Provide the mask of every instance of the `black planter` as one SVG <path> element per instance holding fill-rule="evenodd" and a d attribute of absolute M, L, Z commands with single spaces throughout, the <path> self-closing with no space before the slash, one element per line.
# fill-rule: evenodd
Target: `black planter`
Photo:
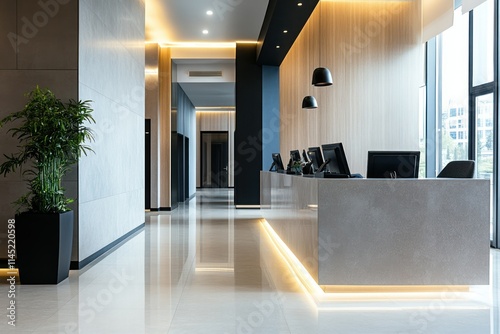
<path fill-rule="evenodd" d="M 73 234 L 73 222 L 74 218 L 73 211 L 63 212 L 65 213 L 53 214 L 23 213 L 16 216 L 16 240 L 17 262 L 21 284 L 57 284 L 68 277 L 71 259 Z"/>

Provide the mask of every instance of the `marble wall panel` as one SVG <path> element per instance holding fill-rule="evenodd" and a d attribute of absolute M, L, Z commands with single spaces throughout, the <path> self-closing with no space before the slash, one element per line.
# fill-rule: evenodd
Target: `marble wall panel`
<path fill-rule="evenodd" d="M 79 10 L 80 19 L 79 32 L 79 98 L 92 100 L 94 109 L 96 140 L 92 145 L 95 153 L 81 159 L 79 167 L 79 261 L 83 260 L 135 228 L 144 222 L 144 119 L 145 93 L 144 4 L 143 0 L 105 1 L 81 0 Z"/>

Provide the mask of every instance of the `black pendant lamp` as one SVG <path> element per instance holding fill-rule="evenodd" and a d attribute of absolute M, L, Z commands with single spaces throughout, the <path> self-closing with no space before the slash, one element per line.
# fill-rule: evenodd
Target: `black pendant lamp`
<path fill-rule="evenodd" d="M 305 96 L 302 102 L 302 108 L 305 109 L 314 109 L 318 108 L 318 105 L 316 100 L 314 96 Z"/>
<path fill-rule="evenodd" d="M 319 67 L 314 70 L 312 78 L 312 85 L 321 87 L 322 86 L 329 86 L 333 84 L 333 81 L 331 73 L 329 69 L 324 67 Z M 319 28 L 320 29 L 319 33 L 321 36 L 321 25 L 322 11 L 322 7 L 320 3 L 320 5 Z M 320 43 L 319 58 L 319 64 L 321 64 L 321 45 Z"/>
<path fill-rule="evenodd" d="M 329 86 L 333 84 L 332 76 L 330 70 L 327 68 L 321 67 L 319 67 L 314 70 L 312 80 L 312 85 L 317 86 Z"/>

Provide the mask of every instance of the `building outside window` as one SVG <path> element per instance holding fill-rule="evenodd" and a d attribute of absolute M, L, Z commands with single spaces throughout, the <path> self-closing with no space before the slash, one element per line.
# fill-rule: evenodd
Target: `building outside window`
<path fill-rule="evenodd" d="M 476 177 L 489 179 L 491 187 L 491 236 L 493 244 L 498 248 L 497 216 L 498 204 L 492 201 L 500 196 L 494 196 L 498 191 L 495 161 L 498 154 L 496 139 L 500 137 L 494 123 L 497 117 L 495 95 L 497 91 L 494 72 L 497 68 L 495 57 L 499 43 L 495 43 L 495 38 L 498 39 L 494 23 L 499 0 L 487 0 L 469 13 L 463 14 L 461 7 L 455 9 L 453 26 L 436 37 L 435 42 L 435 50 L 427 54 L 428 61 L 432 56 L 436 63 L 435 76 L 436 95 L 435 110 L 431 114 L 427 113 L 427 118 L 436 117 L 436 131 L 435 136 L 436 148 L 435 155 L 432 159 L 437 174 L 449 162 L 455 160 L 476 160 Z"/>

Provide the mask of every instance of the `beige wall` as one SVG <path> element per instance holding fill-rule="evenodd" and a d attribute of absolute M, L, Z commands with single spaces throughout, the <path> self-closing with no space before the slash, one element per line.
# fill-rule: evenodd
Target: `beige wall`
<path fill-rule="evenodd" d="M 157 44 L 148 44 L 146 47 L 146 108 L 145 113 L 147 118 L 151 119 L 151 208 L 155 209 L 171 207 L 171 168 L 170 164 L 171 144 L 171 65 L 170 48 L 161 47 Z"/>
<path fill-rule="evenodd" d="M 203 111 L 201 112 L 197 112 L 196 116 L 197 132 L 197 144 L 196 142 L 197 151 L 196 186 L 201 188 L 201 161 L 200 140 L 202 131 L 228 131 L 229 167 L 229 174 L 228 187 L 234 187 L 234 141 L 235 119 L 235 111 Z"/>
<path fill-rule="evenodd" d="M 171 149 L 172 114 L 171 107 L 172 75 L 171 52 L 171 48 L 160 47 L 159 70 L 159 84 L 160 100 L 159 129 L 160 133 L 159 154 L 159 198 L 160 208 L 172 208 L 171 191 Z"/>
<path fill-rule="evenodd" d="M 158 44 L 154 43 L 155 44 L 146 44 L 146 71 L 145 78 L 146 82 L 145 105 L 145 118 L 151 120 L 151 130 L 150 134 L 151 146 L 151 168 L 150 172 L 151 178 L 151 208 L 159 209 L 159 186 L 160 182 L 159 173 L 159 155 L 160 133 L 159 119 L 160 111 L 159 73 L 158 70 L 160 51 Z"/>
<path fill-rule="evenodd" d="M 418 95 L 419 81 L 422 65 L 420 35 L 420 1 L 348 2 L 321 1 L 280 67 L 281 152 L 329 143 L 343 142 L 351 172 L 366 174 L 367 151 L 397 149 L 418 150 Z M 328 67 L 332 73 L 334 84 L 328 87 L 311 87 L 312 71 L 319 66 Z M 301 110 L 302 98 L 307 95 L 315 96 L 320 107 L 315 110 Z"/>

